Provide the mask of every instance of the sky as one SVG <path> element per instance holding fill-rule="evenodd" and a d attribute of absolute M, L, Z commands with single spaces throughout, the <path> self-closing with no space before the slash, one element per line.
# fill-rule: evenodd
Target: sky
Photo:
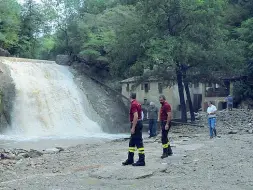
<path fill-rule="evenodd" d="M 24 3 L 24 0 L 18 0 L 19 3 Z M 42 1 L 40 0 L 33 0 L 39 3 Z"/>

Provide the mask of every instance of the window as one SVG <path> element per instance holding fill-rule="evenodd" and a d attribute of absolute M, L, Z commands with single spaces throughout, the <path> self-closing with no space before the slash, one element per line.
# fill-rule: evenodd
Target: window
<path fill-rule="evenodd" d="M 162 83 L 158 83 L 158 90 L 161 95 L 163 92 L 163 87 Z"/>
<path fill-rule="evenodd" d="M 208 87 L 213 87 L 212 83 L 208 83 L 207 86 Z"/>
<path fill-rule="evenodd" d="M 150 86 L 149 83 L 146 83 L 145 82 L 144 87 L 145 92 L 148 92 L 150 90 Z"/>
<path fill-rule="evenodd" d="M 135 85 L 133 85 L 135 84 L 131 85 L 131 91 L 134 91 L 135 89 Z"/>
<path fill-rule="evenodd" d="M 194 83 L 194 88 L 198 88 L 199 87 L 199 83 Z"/>
<path fill-rule="evenodd" d="M 129 92 L 129 84 L 127 84 L 126 89 L 127 92 Z"/>
<path fill-rule="evenodd" d="M 141 86 L 141 90 L 144 90 L 144 84 L 142 82 Z"/>

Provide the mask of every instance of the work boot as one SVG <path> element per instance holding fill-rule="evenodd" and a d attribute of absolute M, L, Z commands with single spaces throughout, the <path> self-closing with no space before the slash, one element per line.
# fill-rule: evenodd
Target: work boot
<path fill-rule="evenodd" d="M 145 154 L 139 154 L 139 160 L 135 163 L 132 164 L 132 166 L 145 166 Z"/>
<path fill-rule="evenodd" d="M 129 152 L 128 155 L 128 159 L 124 162 L 122 164 L 123 166 L 130 165 L 134 163 L 134 153 L 133 152 Z"/>
<path fill-rule="evenodd" d="M 173 154 L 172 150 L 170 145 L 169 144 L 168 151 L 168 156 L 172 156 Z"/>
<path fill-rule="evenodd" d="M 168 149 L 167 148 L 163 148 L 163 153 L 161 157 L 163 159 L 167 157 L 168 157 Z"/>

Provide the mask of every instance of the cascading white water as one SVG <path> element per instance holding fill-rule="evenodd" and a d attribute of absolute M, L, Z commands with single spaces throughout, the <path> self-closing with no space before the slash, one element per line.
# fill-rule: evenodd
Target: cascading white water
<path fill-rule="evenodd" d="M 73 76 L 69 71 L 67 67 L 58 65 L 54 63 L 49 64 L 43 63 L 24 61 L 20 62 L 7 60 L 3 62 L 10 68 L 12 77 L 15 83 L 16 89 L 16 98 L 12 115 L 12 125 L 9 134 L 14 135 L 21 135 L 25 137 L 46 137 L 50 136 L 61 137 L 73 137 L 82 136 L 91 137 L 99 134 L 103 134 L 101 127 L 95 122 L 90 119 L 87 115 L 92 108 L 87 100 L 83 97 L 78 88 L 74 83 Z"/>

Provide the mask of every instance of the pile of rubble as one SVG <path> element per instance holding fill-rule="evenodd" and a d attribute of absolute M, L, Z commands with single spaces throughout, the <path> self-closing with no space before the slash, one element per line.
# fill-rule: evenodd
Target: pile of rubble
<path fill-rule="evenodd" d="M 217 114 L 217 129 L 222 133 L 230 134 L 243 133 L 247 132 L 252 134 L 253 132 L 253 110 L 241 109 L 233 109 L 232 111 L 224 110 L 218 111 Z M 196 118 L 200 124 L 206 125 L 207 127 L 207 114 L 203 112 L 199 112 L 201 113 L 198 113 Z"/>
<path fill-rule="evenodd" d="M 6 149 L 1 149 L 0 147 L 0 161 L 3 160 L 7 159 L 10 160 L 19 160 L 25 158 L 33 158 L 42 156 L 44 154 L 52 154 L 57 153 L 63 151 L 64 151 L 64 149 L 60 147 L 55 147 L 57 148 L 52 148 L 41 151 L 30 149 L 31 150 L 18 149 L 14 149 L 10 150 Z"/>
<path fill-rule="evenodd" d="M 31 158 L 38 157 L 43 155 L 44 154 L 36 150 L 32 150 L 32 149 L 28 151 L 29 150 L 19 149 L 8 150 L 6 149 L 0 149 L 0 159 L 2 160 L 6 159 L 13 160 L 19 160 L 25 158 Z"/>

